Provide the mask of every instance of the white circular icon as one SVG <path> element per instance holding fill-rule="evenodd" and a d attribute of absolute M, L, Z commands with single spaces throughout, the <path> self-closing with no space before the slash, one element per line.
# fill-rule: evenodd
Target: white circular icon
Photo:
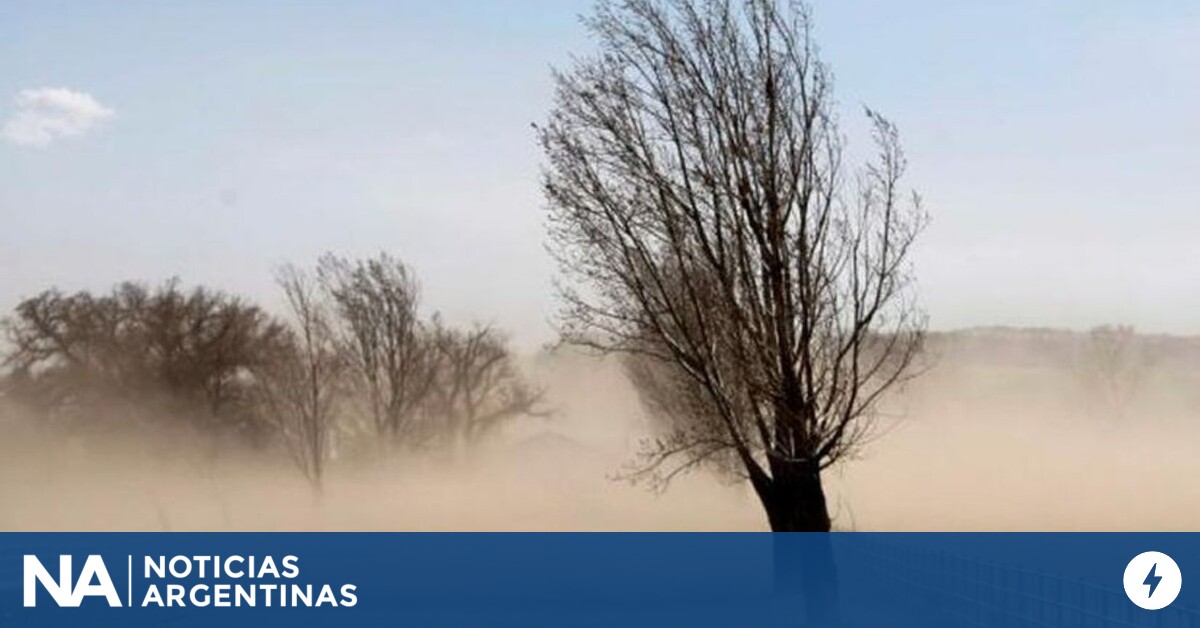
<path fill-rule="evenodd" d="M 1172 558 L 1162 552 L 1150 551 L 1138 555 L 1131 560 L 1125 569 L 1123 581 L 1125 591 L 1130 600 L 1139 607 L 1149 610 L 1157 610 L 1167 607 L 1176 599 L 1181 590 L 1182 580 L 1180 568 Z"/>

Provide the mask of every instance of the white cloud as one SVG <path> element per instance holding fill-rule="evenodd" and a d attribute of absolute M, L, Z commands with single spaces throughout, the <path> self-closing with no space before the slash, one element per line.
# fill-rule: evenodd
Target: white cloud
<path fill-rule="evenodd" d="M 5 123 L 0 135 L 9 142 L 17 146 L 44 147 L 60 139 L 82 135 L 115 113 L 112 109 L 104 106 L 88 93 L 75 91 L 65 88 L 39 88 L 22 90 L 14 99 L 16 111 Z"/>

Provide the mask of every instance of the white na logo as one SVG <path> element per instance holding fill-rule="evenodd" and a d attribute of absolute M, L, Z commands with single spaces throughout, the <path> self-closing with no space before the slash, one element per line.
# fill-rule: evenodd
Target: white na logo
<path fill-rule="evenodd" d="M 100 555 L 89 555 L 84 564 L 78 581 L 72 586 L 72 556 L 63 554 L 59 559 L 59 572 L 57 582 L 35 555 L 24 555 L 24 607 L 36 607 L 36 583 L 40 582 L 59 607 L 78 607 L 87 596 L 102 596 L 106 598 L 110 607 L 120 607 L 122 604 L 103 560 Z"/>

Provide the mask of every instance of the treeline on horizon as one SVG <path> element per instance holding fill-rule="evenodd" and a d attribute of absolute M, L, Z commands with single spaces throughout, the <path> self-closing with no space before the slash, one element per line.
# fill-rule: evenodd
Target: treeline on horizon
<path fill-rule="evenodd" d="M 22 301 L 0 324 L 7 343 L 0 360 L 0 401 L 31 421 L 83 433 L 132 430 L 181 431 L 215 446 L 230 442 L 260 450 L 283 449 L 308 480 L 319 487 L 330 458 L 434 451 L 458 457 L 515 418 L 545 415 L 542 391 L 522 377 L 504 332 L 488 325 L 452 326 L 420 309 L 420 283 L 406 264 L 384 253 L 370 259 L 349 259 L 327 254 L 313 268 L 283 267 L 275 275 L 286 304 L 285 313 L 276 315 L 251 301 L 205 285 L 186 288 L 176 279 L 156 285 L 125 281 L 106 293 L 46 291 Z"/>

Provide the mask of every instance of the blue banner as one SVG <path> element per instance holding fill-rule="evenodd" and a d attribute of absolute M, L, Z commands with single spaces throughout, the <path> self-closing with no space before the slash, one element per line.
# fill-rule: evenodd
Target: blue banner
<path fill-rule="evenodd" d="M 872 533 L 815 534 L 365 533 L 136 533 L 90 534 L 17 533 L 0 535 L 0 625 L 239 626 L 689 626 L 1078 626 L 1200 626 L 1200 593 L 1185 580 L 1200 564 L 1200 534 L 906 534 Z"/>

